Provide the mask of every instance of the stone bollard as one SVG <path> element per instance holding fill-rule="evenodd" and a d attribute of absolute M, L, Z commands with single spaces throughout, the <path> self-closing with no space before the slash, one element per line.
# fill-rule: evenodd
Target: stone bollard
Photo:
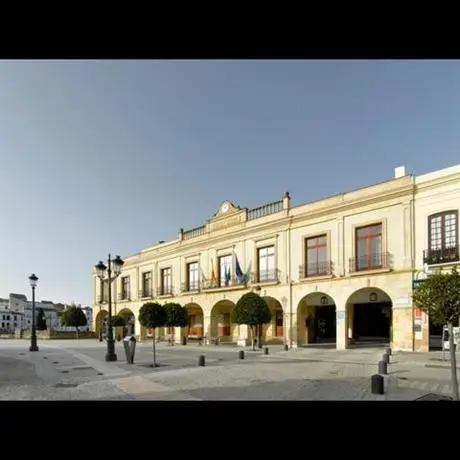
<path fill-rule="evenodd" d="M 245 356 L 244 350 L 240 350 L 238 354 L 239 359 L 242 360 L 246 357 Z"/>
<path fill-rule="evenodd" d="M 205 365 L 205 357 L 204 355 L 200 355 L 198 359 L 198 366 L 200 366 L 204 367 Z"/>
<path fill-rule="evenodd" d="M 392 349 L 389 347 L 385 349 L 385 353 L 390 356 L 392 355 Z"/>
<path fill-rule="evenodd" d="M 289 350 L 289 347 L 286 343 L 284 346 L 284 350 L 287 351 Z"/>
<path fill-rule="evenodd" d="M 381 375 L 387 375 L 387 363 L 384 361 L 380 361 L 378 364 L 378 373 Z"/>
<path fill-rule="evenodd" d="M 372 394 L 376 394 L 380 395 L 384 394 L 384 378 L 380 375 L 376 374 L 371 377 L 371 390 Z"/>
<path fill-rule="evenodd" d="M 382 355 L 382 360 L 388 365 L 390 363 L 390 359 L 389 355 L 385 353 L 385 354 Z"/>
<path fill-rule="evenodd" d="M 264 354 L 267 355 L 269 354 L 269 349 L 270 348 L 266 347 L 264 349 Z"/>

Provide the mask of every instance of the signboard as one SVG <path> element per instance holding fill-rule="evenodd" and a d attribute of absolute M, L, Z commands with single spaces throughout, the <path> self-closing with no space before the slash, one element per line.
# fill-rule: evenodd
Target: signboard
<path fill-rule="evenodd" d="M 442 335 L 443 343 L 443 350 L 449 350 L 450 348 L 449 339 L 448 326 L 446 325 L 444 326 L 443 327 L 443 337 Z M 457 347 L 459 337 L 460 329 L 459 327 L 453 327 L 454 341 L 454 343 Z"/>
<path fill-rule="evenodd" d="M 406 305 L 410 304 L 410 300 L 409 296 L 405 295 L 403 296 L 399 296 L 395 298 L 395 304 L 398 305 Z"/>
<path fill-rule="evenodd" d="M 337 320 L 344 320 L 345 318 L 345 311 L 338 311 L 337 310 L 336 315 Z"/>
<path fill-rule="evenodd" d="M 412 288 L 415 289 L 416 289 L 425 281 L 427 280 L 425 279 L 416 279 L 418 280 L 413 280 L 412 284 Z"/>

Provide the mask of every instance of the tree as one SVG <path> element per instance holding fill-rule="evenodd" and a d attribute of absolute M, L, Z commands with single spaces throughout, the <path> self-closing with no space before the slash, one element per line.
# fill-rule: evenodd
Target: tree
<path fill-rule="evenodd" d="M 454 323 L 458 324 L 460 313 L 460 275 L 455 266 L 450 273 L 444 273 L 438 272 L 428 276 L 413 292 L 413 302 L 426 313 L 434 324 L 441 325 L 447 325 L 448 329 L 451 368 L 452 396 L 454 400 L 459 400 L 459 394 L 456 364 L 456 359 L 453 329 Z"/>
<path fill-rule="evenodd" d="M 45 316 L 44 312 L 42 308 L 39 308 L 37 314 L 37 318 L 36 329 L 40 331 L 42 330 L 46 330 L 47 329 L 47 325 Z"/>
<path fill-rule="evenodd" d="M 163 306 L 166 312 L 166 321 L 165 325 L 171 328 L 174 327 L 178 327 L 182 328 L 188 326 L 188 313 L 186 308 L 177 303 L 168 303 Z M 174 334 L 172 334 L 172 338 L 171 343 L 173 346 L 174 342 Z"/>
<path fill-rule="evenodd" d="M 262 325 L 271 322 L 272 315 L 269 306 L 263 298 L 252 292 L 250 292 L 243 295 L 238 301 L 232 312 L 232 322 L 238 324 L 243 324 L 247 325 L 251 328 L 252 334 L 253 350 L 255 350 L 255 339 L 257 333 L 259 342 L 260 344 Z"/>
<path fill-rule="evenodd" d="M 87 319 L 83 311 L 80 307 L 75 306 L 71 306 L 66 310 L 62 314 L 61 321 L 64 326 L 72 327 L 76 327 L 76 337 L 78 340 L 79 328 L 87 325 Z"/>
<path fill-rule="evenodd" d="M 125 325 L 125 321 L 123 317 L 119 315 L 116 315 L 112 317 L 112 326 L 115 327 L 124 327 Z"/>
<path fill-rule="evenodd" d="M 167 320 L 166 311 L 163 306 L 155 302 L 147 302 L 140 308 L 139 315 L 139 321 L 142 326 L 153 330 L 153 367 L 157 367 L 156 357 L 155 342 L 155 330 L 156 328 L 165 326 Z"/>

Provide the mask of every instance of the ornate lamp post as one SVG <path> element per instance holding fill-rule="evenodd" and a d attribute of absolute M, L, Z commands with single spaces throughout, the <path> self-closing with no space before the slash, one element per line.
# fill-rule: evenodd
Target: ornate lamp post
<path fill-rule="evenodd" d="M 29 349 L 30 352 L 34 352 L 39 351 L 39 347 L 37 345 L 36 328 L 35 305 L 35 289 L 37 284 L 38 278 L 35 274 L 29 276 L 30 285 L 32 288 L 32 324 L 31 339 L 31 343 Z"/>
<path fill-rule="evenodd" d="M 115 353 L 115 343 L 113 335 L 112 318 L 111 284 L 120 274 L 124 261 L 118 256 L 112 260 L 110 253 L 108 256 L 108 262 L 107 267 L 101 260 L 95 267 L 96 273 L 102 284 L 107 272 L 108 286 L 108 319 L 107 342 L 107 352 L 105 358 L 106 361 L 111 362 L 117 361 L 117 356 Z"/>

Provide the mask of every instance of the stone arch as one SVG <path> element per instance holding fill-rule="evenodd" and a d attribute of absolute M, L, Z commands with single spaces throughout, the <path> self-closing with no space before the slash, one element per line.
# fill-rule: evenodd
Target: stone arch
<path fill-rule="evenodd" d="M 270 323 L 263 326 L 262 333 L 263 343 L 272 344 L 282 344 L 284 341 L 284 316 L 283 309 L 281 304 L 278 300 L 273 297 L 269 296 L 264 296 L 263 298 L 267 303 L 269 307 L 272 314 L 272 318 Z"/>
<path fill-rule="evenodd" d="M 117 336 L 121 334 L 121 337 L 125 337 L 127 335 L 136 335 L 135 325 L 136 319 L 134 313 L 128 308 L 124 308 L 117 314 L 125 320 L 125 326 L 116 328 L 117 330 Z"/>
<path fill-rule="evenodd" d="M 97 314 L 95 317 L 94 322 L 94 329 L 97 337 L 98 336 L 99 337 L 102 330 L 102 334 L 104 337 L 107 333 L 107 331 L 108 311 L 104 310 L 101 309 Z"/>
<path fill-rule="evenodd" d="M 392 326 L 393 318 L 392 309 L 393 305 L 390 297 L 384 290 L 374 287 L 366 287 L 354 291 L 348 298 L 346 302 L 346 320 L 347 336 L 349 344 L 380 343 L 388 344 L 392 342 Z"/>
<path fill-rule="evenodd" d="M 336 304 L 334 299 L 328 294 L 324 292 L 312 292 L 305 295 L 299 302 L 297 306 L 297 335 L 298 345 L 319 344 L 335 344 L 337 339 L 336 314 Z"/>
<path fill-rule="evenodd" d="M 188 324 L 186 328 L 183 328 L 185 336 L 190 339 L 199 339 L 205 336 L 204 325 L 204 312 L 201 306 L 194 302 L 192 302 L 185 305 L 188 315 Z"/>
<path fill-rule="evenodd" d="M 220 342 L 238 342 L 239 326 L 231 322 L 231 313 L 235 307 L 235 303 L 229 300 L 225 299 L 217 302 L 211 309 L 211 321 L 210 332 L 212 338 L 218 337 Z"/>

